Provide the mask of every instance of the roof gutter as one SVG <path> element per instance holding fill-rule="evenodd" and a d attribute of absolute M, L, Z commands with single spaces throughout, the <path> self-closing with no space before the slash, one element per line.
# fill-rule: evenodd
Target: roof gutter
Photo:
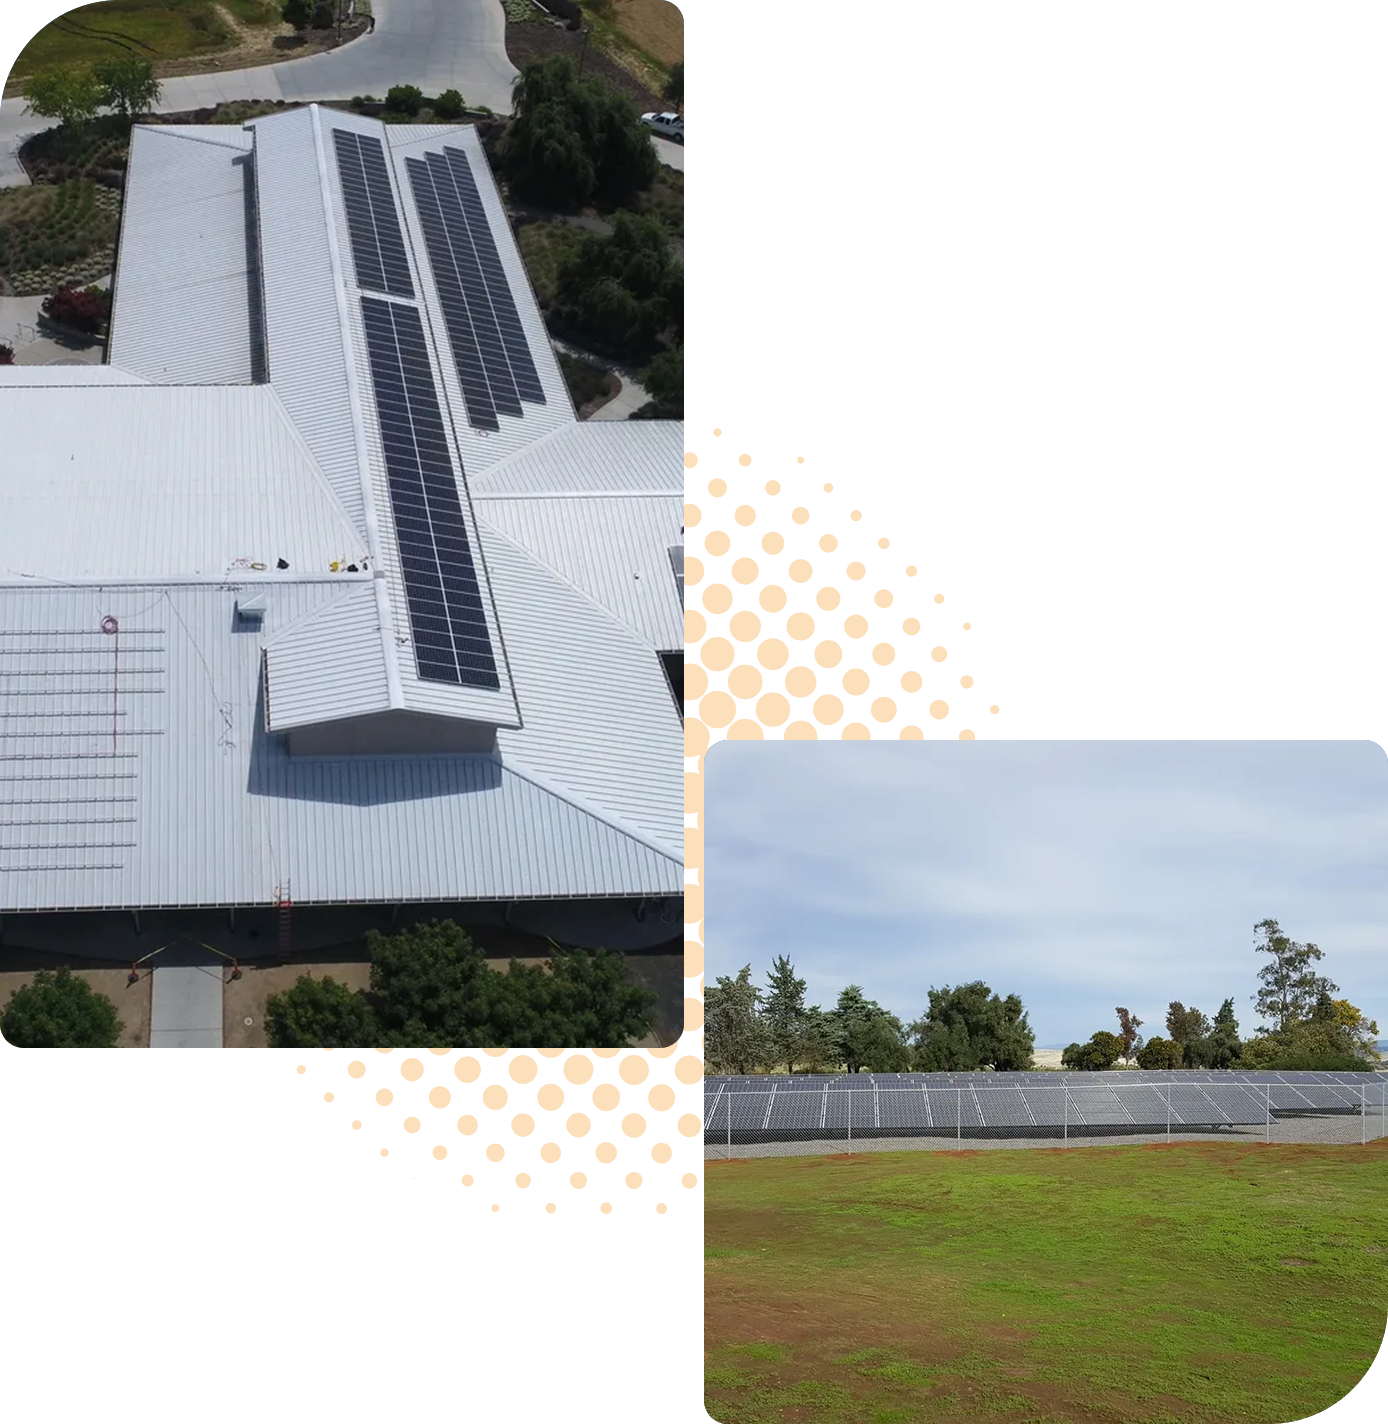
<path fill-rule="evenodd" d="M 377 611 L 391 708 L 404 708 L 404 700 L 392 631 L 393 617 L 386 586 L 385 572 L 381 565 L 381 539 L 369 469 L 367 440 L 354 358 L 351 349 L 346 289 L 331 202 L 326 156 L 321 127 L 319 105 L 309 105 L 330 263 L 337 305 L 352 423 L 363 495 L 363 508 L 368 550 L 371 559 Z"/>

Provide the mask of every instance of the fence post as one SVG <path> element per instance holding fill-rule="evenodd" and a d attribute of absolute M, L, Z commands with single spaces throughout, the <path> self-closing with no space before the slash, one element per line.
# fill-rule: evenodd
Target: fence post
<path fill-rule="evenodd" d="M 1367 1142 L 1366 1132 L 1367 1108 L 1366 1083 L 1361 1083 L 1361 1146 Z"/>
<path fill-rule="evenodd" d="M 962 1142 L 962 1089 L 957 1088 L 956 1134 L 957 1142 Z"/>
<path fill-rule="evenodd" d="M 1170 1142 L 1171 1132 L 1171 1105 L 1170 1084 L 1168 1084 L 1166 1091 L 1166 1135 L 1168 1143 Z"/>
<path fill-rule="evenodd" d="M 727 1135 L 726 1157 L 725 1160 L 731 1160 L 731 1099 L 733 1095 L 729 1093 L 729 1104 L 726 1111 Z"/>
<path fill-rule="evenodd" d="M 1063 1118 L 1064 1122 L 1063 1133 L 1063 1142 L 1068 1147 L 1068 1086 L 1062 1084 L 1063 1102 Z"/>
<path fill-rule="evenodd" d="M 1265 1084 L 1265 1144 L 1270 1142 L 1270 1084 Z"/>
<path fill-rule="evenodd" d="M 852 1090 L 848 1089 L 848 1096 L 847 1125 L 847 1141 L 851 1144 L 852 1106 Z"/>

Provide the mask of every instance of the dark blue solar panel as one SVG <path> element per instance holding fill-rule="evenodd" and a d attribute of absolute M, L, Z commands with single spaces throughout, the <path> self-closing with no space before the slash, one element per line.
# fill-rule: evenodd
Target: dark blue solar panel
<path fill-rule="evenodd" d="M 496 688 L 499 682 L 484 613 L 482 594 L 474 565 L 419 313 L 415 308 L 363 296 L 362 311 L 419 675 L 422 679 Z"/>
<path fill-rule="evenodd" d="M 340 181 L 359 288 L 404 297 L 414 296 L 400 223 L 381 141 L 373 137 L 341 129 L 333 130 Z"/>
<path fill-rule="evenodd" d="M 405 161 L 470 422 L 481 429 L 499 429 L 498 413 L 521 417 L 524 401 L 543 404 L 546 399 L 466 154 L 452 148 Z"/>

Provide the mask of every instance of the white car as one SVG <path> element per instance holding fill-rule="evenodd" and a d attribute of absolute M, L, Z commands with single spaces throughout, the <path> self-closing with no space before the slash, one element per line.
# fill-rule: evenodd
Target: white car
<path fill-rule="evenodd" d="M 684 144 L 684 119 L 682 115 L 671 112 L 665 113 L 648 113 L 642 115 L 642 122 L 660 136 L 681 144 Z"/>

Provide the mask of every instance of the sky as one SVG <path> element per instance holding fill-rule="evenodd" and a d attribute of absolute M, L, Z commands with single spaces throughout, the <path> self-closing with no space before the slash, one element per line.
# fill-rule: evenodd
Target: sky
<path fill-rule="evenodd" d="M 1255 923 L 1273 917 L 1294 940 L 1315 942 L 1325 953 L 1319 968 L 1388 1035 L 1388 756 L 1369 742 L 726 742 L 712 747 L 705 762 L 706 919 L 704 932 L 707 983 L 750 962 L 761 985 L 774 955 L 788 953 L 808 985 L 807 1002 L 829 1007 L 849 982 L 909 1022 L 924 1015 L 930 988 L 983 979 L 998 993 L 1021 995 L 1039 1047 L 1059 1047 L 1117 1027 L 1116 1005 L 1143 1019 L 1142 1035 L 1163 1034 L 1166 1006 L 1175 998 L 1212 1016 L 1229 996 L 1245 1037 L 1257 1027 Z"/>

